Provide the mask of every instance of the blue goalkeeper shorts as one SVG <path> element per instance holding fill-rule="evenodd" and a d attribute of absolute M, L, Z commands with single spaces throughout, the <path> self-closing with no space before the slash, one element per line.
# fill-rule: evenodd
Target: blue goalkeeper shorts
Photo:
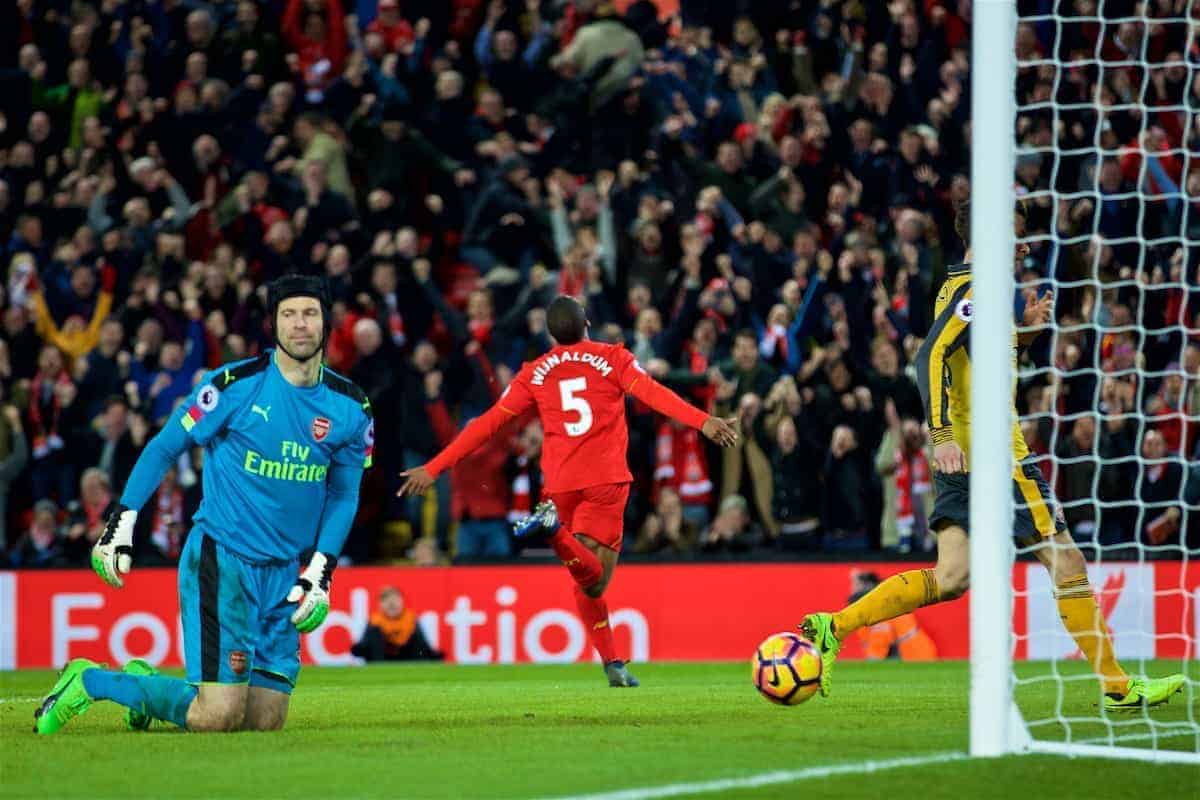
<path fill-rule="evenodd" d="M 192 683 L 251 684 L 291 694 L 299 672 L 299 633 L 289 619 L 297 606 L 285 600 L 299 573 L 298 562 L 254 563 L 239 557 L 196 525 L 188 537 L 179 561 L 178 582 L 187 680 Z"/>

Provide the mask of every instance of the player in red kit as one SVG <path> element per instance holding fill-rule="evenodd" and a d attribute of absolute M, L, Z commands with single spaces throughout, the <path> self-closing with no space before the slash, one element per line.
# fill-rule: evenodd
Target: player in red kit
<path fill-rule="evenodd" d="M 578 611 L 600 656 L 611 687 L 639 685 L 616 654 L 603 595 L 617 563 L 623 532 L 623 516 L 632 478 L 626 460 L 628 438 L 624 396 L 629 393 L 659 413 L 700 430 L 720 446 L 735 444 L 738 430 L 728 421 L 706 414 L 648 376 L 625 347 L 592 342 L 587 337 L 588 322 L 583 307 L 571 297 L 555 298 L 547 310 L 547 327 L 557 345 L 547 353 L 524 365 L 496 404 L 469 424 L 445 449 L 425 465 L 406 471 L 399 495 L 422 493 L 440 475 L 535 405 L 545 428 L 542 463 L 548 501 L 539 505 L 530 519 L 518 526 L 517 535 L 542 532 L 575 581 L 574 593 Z"/>

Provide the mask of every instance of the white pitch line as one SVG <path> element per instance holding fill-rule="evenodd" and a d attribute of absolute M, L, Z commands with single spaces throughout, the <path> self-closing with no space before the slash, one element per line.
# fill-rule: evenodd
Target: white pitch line
<path fill-rule="evenodd" d="M 0 704 L 11 703 L 18 703 L 39 702 L 44 698 L 38 697 L 0 697 Z"/>
<path fill-rule="evenodd" d="M 802 780 L 848 774 L 872 773 L 877 771 L 965 760 L 967 755 L 961 752 L 946 752 L 929 755 L 852 763 L 834 764 L 803 769 L 766 772 L 742 777 L 699 782 L 669 784 L 581 795 L 559 796 L 550 800 L 644 800 L 758 787 L 795 782 Z"/>

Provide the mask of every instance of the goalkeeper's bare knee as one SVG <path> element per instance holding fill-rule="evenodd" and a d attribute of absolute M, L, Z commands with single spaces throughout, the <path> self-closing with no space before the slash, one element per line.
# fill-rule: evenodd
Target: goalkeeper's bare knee
<path fill-rule="evenodd" d="M 246 712 L 246 692 L 244 686 L 220 686 L 212 687 L 205 685 L 190 706 L 187 715 L 188 730 L 195 732 L 229 732 L 241 729 L 245 720 Z"/>

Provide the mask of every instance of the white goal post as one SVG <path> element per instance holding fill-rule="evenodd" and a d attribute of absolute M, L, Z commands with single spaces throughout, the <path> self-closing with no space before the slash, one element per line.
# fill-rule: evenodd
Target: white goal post
<path fill-rule="evenodd" d="M 1010 426 L 993 423 L 1011 418 L 1012 376 L 1011 360 L 1013 269 L 1014 233 L 1012 229 L 1016 63 L 1014 51 L 1016 11 L 1015 0 L 977 0 L 973 5 L 971 79 L 971 176 L 972 194 L 971 213 L 973 312 L 969 337 L 972 357 L 972 446 L 970 455 L 971 597 L 970 620 L 970 753 L 974 756 L 996 756 L 1016 751 L 1017 718 L 1012 718 L 1012 607 L 1011 572 L 1014 554 L 1011 538 L 1014 511 L 1011 496 L 1012 455 Z"/>
<path fill-rule="evenodd" d="M 1038 739 L 1016 704 L 1013 691 L 1020 683 L 1014 670 L 1014 566 L 1011 425 L 996 422 L 1011 419 L 1014 385 L 1012 355 L 1015 239 L 1012 224 L 1015 190 L 1017 95 L 1017 0 L 974 0 L 972 7 L 971 104 L 971 216 L 973 304 L 970 335 L 972 439 L 970 459 L 971 593 L 970 616 L 970 756 L 991 757 L 1024 752 L 1200 764 L 1200 751 L 1162 747 L 1161 742 L 1181 729 L 1188 747 L 1200 748 L 1200 731 L 1193 708 L 1183 722 L 1160 726 L 1147 712 L 1134 713 L 1150 732 L 1146 737 L 1120 735 L 1120 724 L 1109 721 L 1097 706 L 1089 723 L 1107 728 L 1107 741 L 1070 736 L 1070 722 L 1051 706 L 1045 714 L 1065 724 L 1066 741 Z M 1189 703 L 1196 695 L 1194 682 L 1173 703 Z M 1053 664 L 1061 703 L 1064 680 Z M 1114 156 L 1096 143 L 1095 157 Z M 1081 691 L 1079 682 L 1066 683 L 1072 692 Z M 1120 23 L 1095 17 L 1098 25 Z M 1104 15 L 1104 0 L 1099 0 L 1097 14 Z M 1143 747 L 1130 744 L 1139 738 Z"/>

